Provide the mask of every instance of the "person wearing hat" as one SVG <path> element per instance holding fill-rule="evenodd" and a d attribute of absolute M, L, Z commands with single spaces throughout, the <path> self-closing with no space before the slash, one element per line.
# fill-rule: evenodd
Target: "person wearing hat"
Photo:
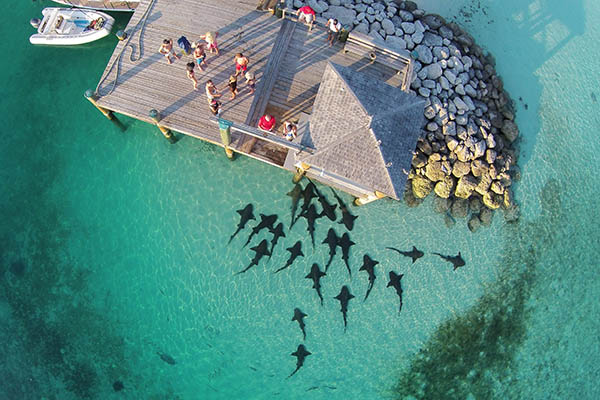
<path fill-rule="evenodd" d="M 250 72 L 248 72 L 245 74 L 246 84 L 250 90 L 250 94 L 253 94 L 255 90 L 255 88 L 256 82 L 254 73 Z"/>

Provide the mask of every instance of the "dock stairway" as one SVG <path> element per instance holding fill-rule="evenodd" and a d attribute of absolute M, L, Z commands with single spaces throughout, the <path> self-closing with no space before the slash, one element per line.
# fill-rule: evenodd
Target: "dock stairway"
<path fill-rule="evenodd" d="M 267 107 L 270 96 L 278 76 L 280 66 L 286 53 L 295 29 L 296 24 L 283 18 L 281 27 L 275 39 L 275 42 L 264 72 L 254 95 L 254 99 L 247 116 L 245 124 L 251 126 L 256 126 L 258 121 L 265 111 Z M 246 136 L 240 139 L 239 150 L 245 153 L 250 153 L 257 138 Z"/>

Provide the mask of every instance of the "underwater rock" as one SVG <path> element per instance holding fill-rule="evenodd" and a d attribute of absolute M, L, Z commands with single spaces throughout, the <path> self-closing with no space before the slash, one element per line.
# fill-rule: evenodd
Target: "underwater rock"
<path fill-rule="evenodd" d="M 468 214 L 468 201 L 465 199 L 460 198 L 456 198 L 453 203 L 451 207 L 450 212 L 451 216 L 455 218 L 465 218 Z"/>
<path fill-rule="evenodd" d="M 473 214 L 469 219 L 467 225 L 470 231 L 474 233 L 475 232 L 480 228 L 481 224 L 481 222 L 478 216 L 479 215 Z"/>
<path fill-rule="evenodd" d="M 118 392 L 124 389 L 124 385 L 122 381 L 118 380 L 114 382 L 112 386 L 113 386 L 113 390 L 116 392 Z"/>
<path fill-rule="evenodd" d="M 449 209 L 452 203 L 452 200 L 448 198 L 436 197 L 433 202 L 433 207 L 435 212 L 438 213 L 446 213 Z"/>

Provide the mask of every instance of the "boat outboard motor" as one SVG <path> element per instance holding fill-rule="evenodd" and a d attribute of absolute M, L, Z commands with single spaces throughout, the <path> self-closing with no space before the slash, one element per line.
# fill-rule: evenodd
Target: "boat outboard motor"
<path fill-rule="evenodd" d="M 40 26 L 41 22 L 42 21 L 38 18 L 33 18 L 30 20 L 30 24 L 36 29 Z"/>

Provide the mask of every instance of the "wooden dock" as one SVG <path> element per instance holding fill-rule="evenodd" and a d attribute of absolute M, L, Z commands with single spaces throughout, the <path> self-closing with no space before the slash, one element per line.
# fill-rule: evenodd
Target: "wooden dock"
<path fill-rule="evenodd" d="M 208 106 L 204 86 L 208 79 L 212 79 L 223 95 L 221 118 L 231 121 L 240 129 L 232 129 L 230 149 L 282 168 L 294 169 L 284 163 L 288 151 L 294 144 L 273 136 L 262 138 L 260 132 L 254 128 L 259 118 L 266 112 L 275 116 L 279 126 L 287 119 L 307 122 L 328 60 L 370 74 L 395 87 L 401 87 L 403 76 L 393 69 L 352 53 L 345 54 L 341 43 L 328 47 L 324 26 L 316 26 L 310 32 L 306 26 L 288 18 L 282 19 L 256 7 L 267 7 L 265 1 L 251 0 L 234 1 L 222 0 L 141 0 L 126 29 L 127 38 L 119 42 L 97 86 L 97 106 L 154 124 L 149 115 L 150 109 L 156 109 L 161 115 L 160 124 L 168 129 L 222 146 L 220 133 Z M 186 63 L 194 60 L 192 56 L 183 54 L 176 44 L 179 37 L 184 35 L 192 43 L 208 31 L 218 32 L 219 56 L 208 53 L 206 71 L 195 70 L 199 85 L 196 91 L 186 75 Z M 250 58 L 249 70 L 257 77 L 256 93 L 250 96 L 243 77 L 238 78 L 238 97 L 231 101 L 227 84 L 229 76 L 235 72 L 234 56 L 238 52 Z M 181 59 L 170 64 L 158 50 L 164 38 L 171 38 Z"/>

